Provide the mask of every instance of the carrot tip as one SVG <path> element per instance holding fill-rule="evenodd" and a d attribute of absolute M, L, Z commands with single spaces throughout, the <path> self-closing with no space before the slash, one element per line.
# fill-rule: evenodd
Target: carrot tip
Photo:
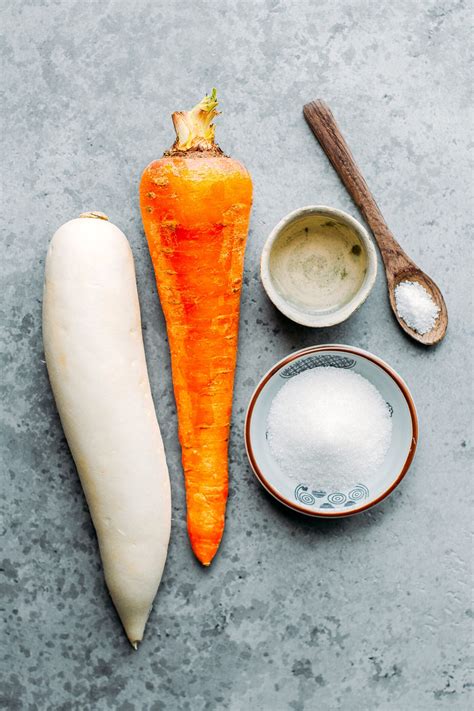
<path fill-rule="evenodd" d="M 193 551 L 196 557 L 201 564 L 205 567 L 209 567 L 215 556 L 219 547 L 217 546 L 213 549 L 209 550 L 209 545 L 202 548 L 199 546 L 195 546 L 191 543 Z"/>

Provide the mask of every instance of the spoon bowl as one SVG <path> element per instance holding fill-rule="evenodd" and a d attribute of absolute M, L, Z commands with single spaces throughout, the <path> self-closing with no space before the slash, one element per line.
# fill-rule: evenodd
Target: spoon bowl
<path fill-rule="evenodd" d="M 440 290 L 434 281 L 414 264 L 412 262 L 410 266 L 395 273 L 387 271 L 388 288 L 390 304 L 395 317 L 405 333 L 415 340 L 424 345 L 434 345 L 440 342 L 444 337 L 447 329 L 448 319 L 447 308 L 444 299 Z M 395 296 L 395 288 L 403 281 L 417 282 L 428 292 L 433 300 L 439 308 L 439 313 L 434 326 L 429 332 L 422 334 L 411 328 L 400 316 L 397 310 Z"/>

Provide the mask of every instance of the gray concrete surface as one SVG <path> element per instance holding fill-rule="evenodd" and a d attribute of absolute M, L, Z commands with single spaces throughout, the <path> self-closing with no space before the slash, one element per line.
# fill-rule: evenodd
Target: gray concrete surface
<path fill-rule="evenodd" d="M 459 0 L 396 1 L 158 0 L 42 0 L 11 3 L 1 2 L 3 103 L 1 308 L 2 356 L 0 584 L 2 621 L 0 704 L 1 709 L 305 711 L 333 709 L 404 711 L 468 709 L 472 682 L 467 655 L 471 637 L 469 519 L 470 497 L 470 386 L 471 281 L 469 260 L 471 176 L 467 154 L 471 2 Z M 172 475 L 173 527 L 168 563 L 143 645 L 135 654 L 127 644 L 103 583 L 93 528 L 52 400 L 42 354 L 41 305 L 44 258 L 49 238 L 60 224 L 87 209 L 101 209 L 128 234 L 134 253 L 152 386 Z M 172 143 L 171 110 L 187 108 L 213 85 L 218 87 L 223 113 L 218 122 L 218 140 L 226 151 L 246 163 L 254 179 L 255 195 L 246 262 L 231 448 L 231 486 L 226 533 L 219 556 L 210 570 L 202 570 L 192 557 L 186 534 L 182 476 L 166 335 L 138 210 L 137 187 L 142 169 Z M 245 408 L 257 380 L 277 359 L 302 346 L 337 341 L 367 348 L 390 362 L 410 384 L 419 410 L 422 437 L 414 466 L 398 491 L 374 512 L 338 522 L 308 521 L 278 507 L 258 485 L 247 465 L 242 433 Z M 344 325 L 319 332 L 295 326 L 276 313 L 261 289 L 258 271 L 259 253 L 270 229 L 285 212 L 308 203 L 326 203 L 359 215 L 302 119 L 302 103 L 319 96 L 329 101 L 392 229 L 410 255 L 436 279 L 445 294 L 451 320 L 446 341 L 434 351 L 423 350 L 405 338 L 389 312 L 383 272 L 367 304 Z"/>

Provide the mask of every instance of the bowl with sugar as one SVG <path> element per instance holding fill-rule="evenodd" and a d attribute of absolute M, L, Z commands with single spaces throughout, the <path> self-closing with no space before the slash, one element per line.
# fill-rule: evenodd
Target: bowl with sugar
<path fill-rule="evenodd" d="M 375 355 L 361 349 L 339 344 L 309 347 L 291 354 L 276 364 L 262 379 L 252 395 L 247 412 L 245 426 L 245 444 L 250 464 L 257 478 L 266 490 L 284 505 L 299 512 L 316 517 L 346 517 L 365 511 L 385 499 L 399 484 L 409 469 L 416 450 L 418 435 L 418 419 L 413 399 L 405 382 L 389 365 Z"/>

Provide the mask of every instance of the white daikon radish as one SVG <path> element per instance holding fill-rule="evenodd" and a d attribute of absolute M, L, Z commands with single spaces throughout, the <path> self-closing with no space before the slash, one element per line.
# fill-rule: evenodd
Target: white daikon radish
<path fill-rule="evenodd" d="M 133 258 L 129 244 L 123 233 L 100 213 L 88 213 L 59 227 L 50 244 L 46 261 L 43 312 L 43 336 L 48 373 L 66 437 L 76 464 L 97 534 L 107 586 L 131 644 L 136 648 L 142 636 L 165 565 L 170 532 L 171 508 L 169 477 L 161 435 L 155 413 L 146 366 Z"/>

